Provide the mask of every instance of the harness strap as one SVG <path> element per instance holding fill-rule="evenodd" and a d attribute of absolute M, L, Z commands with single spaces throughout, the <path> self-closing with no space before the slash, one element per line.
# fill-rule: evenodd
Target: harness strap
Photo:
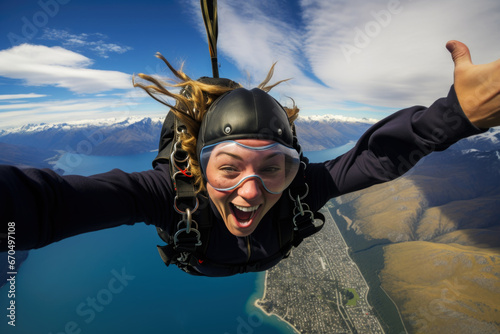
<path fill-rule="evenodd" d="M 170 167 L 171 177 L 174 183 L 176 194 L 174 206 L 176 210 L 181 213 L 187 208 L 191 208 L 193 212 L 197 210 L 197 206 L 196 192 L 192 178 L 189 172 L 189 157 L 187 152 L 182 149 L 180 140 L 179 139 L 181 133 L 187 129 L 182 122 L 175 116 L 174 123 L 174 132 L 175 130 L 174 139 L 175 139 L 170 147 Z"/>
<path fill-rule="evenodd" d="M 199 212 L 194 216 L 198 222 L 196 232 L 192 231 L 189 233 L 179 233 L 178 229 L 174 236 L 170 235 L 162 229 L 157 226 L 157 231 L 162 240 L 168 244 L 157 247 L 160 256 L 166 265 L 174 264 L 189 273 L 194 270 L 187 268 L 205 260 L 205 256 L 209 243 L 210 234 L 213 224 L 213 220 L 210 214 L 210 210 L 206 208 L 208 204 L 208 198 L 198 195 L 201 198 Z"/>
<path fill-rule="evenodd" d="M 160 256 L 166 265 L 183 263 L 189 260 L 190 255 L 201 248 L 201 252 L 205 253 L 208 246 L 208 243 L 212 221 L 208 215 L 203 213 L 208 201 L 196 194 L 195 186 L 189 171 L 189 158 L 187 152 L 182 149 L 179 139 L 180 135 L 185 129 L 184 124 L 170 111 L 166 117 L 163 126 L 159 152 L 156 158 L 153 162 L 153 165 L 163 162 L 169 162 L 170 166 L 170 172 L 176 195 L 174 199 L 174 209 L 181 215 L 181 219 L 177 225 L 177 229 L 170 235 L 162 229 L 157 227 L 158 235 L 168 244 L 163 246 L 157 246 Z M 199 224 L 194 218 L 198 218 Z M 198 210 L 198 214 L 194 213 Z"/>
<path fill-rule="evenodd" d="M 169 111 L 166 116 L 164 120 L 160 136 L 159 147 L 158 154 L 152 163 L 154 169 L 158 163 L 166 163 L 170 160 L 170 156 L 172 151 L 172 146 L 175 141 L 174 138 L 176 130 L 175 129 L 176 123 L 175 121 L 176 117 L 173 112 Z"/>
<path fill-rule="evenodd" d="M 207 259 L 202 260 L 201 264 L 213 268 L 219 268 L 225 271 L 225 275 L 230 276 L 228 275 L 240 274 L 250 272 L 254 272 L 266 270 L 280 262 L 284 257 L 283 252 L 280 251 L 262 260 L 248 263 L 236 264 L 223 264 Z M 191 267 L 187 267 L 190 271 L 180 268 L 191 274 L 199 275 L 203 275 L 196 271 L 193 267 L 200 264 L 197 254 L 192 254 L 191 261 Z"/>
<path fill-rule="evenodd" d="M 293 246 L 296 247 L 306 238 L 320 231 L 324 225 L 325 221 L 324 215 L 317 211 L 311 211 L 307 203 L 301 202 L 309 195 L 309 187 L 305 180 L 306 177 L 305 172 L 308 165 L 308 158 L 304 157 L 302 149 L 298 141 L 295 125 L 293 125 L 292 130 L 294 135 L 293 140 L 293 146 L 299 153 L 301 163 L 297 175 L 290 186 L 288 191 L 290 200 L 294 202 L 293 215 L 293 220 L 294 232 L 292 242 Z"/>

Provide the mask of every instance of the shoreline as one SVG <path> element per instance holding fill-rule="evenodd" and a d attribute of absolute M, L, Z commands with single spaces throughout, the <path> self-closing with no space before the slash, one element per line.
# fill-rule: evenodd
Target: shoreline
<path fill-rule="evenodd" d="M 380 284 L 378 287 L 388 298 L 394 306 L 396 310 L 398 316 L 400 320 L 405 333 L 408 333 L 399 306 L 395 302 L 389 295 L 385 290 L 382 285 L 382 281 L 380 279 L 380 275 L 376 274 L 379 280 Z M 337 208 L 336 213 L 338 216 L 345 220 L 346 224 L 346 231 L 354 231 L 355 233 L 356 228 L 353 228 L 353 220 L 341 213 L 339 208 Z M 356 264 L 358 270 L 366 285 L 368 289 L 365 298 L 369 305 L 368 298 L 368 293 L 372 290 L 368 282 L 362 272 L 360 267 L 361 265 L 356 262 L 352 256 L 351 258 Z M 349 249 L 349 246 L 337 224 L 335 224 L 337 229 L 345 244 Z M 383 319 L 380 319 L 378 315 L 376 316 L 380 324 Z M 328 211 L 333 218 L 332 212 L 329 209 Z M 386 331 L 382 326 L 382 329 L 385 333 Z"/>
<path fill-rule="evenodd" d="M 273 276 L 273 272 L 265 271 L 264 277 L 260 276 L 257 281 L 257 286 L 256 293 L 249 299 L 248 304 L 253 310 L 258 309 L 266 316 L 263 321 L 270 325 L 274 326 L 283 333 L 301 333 L 290 321 L 295 321 L 292 316 L 289 321 L 285 320 L 290 311 L 295 310 L 280 303 L 275 305 L 276 300 L 270 299 L 265 299 L 273 295 L 273 298 L 280 298 L 279 296 L 275 296 L 274 285 L 269 279 Z M 362 281 L 358 283 L 367 288 L 363 294 L 363 303 L 367 305 L 372 311 L 369 317 L 369 324 L 362 324 L 360 328 L 369 328 L 379 333 L 388 333 L 387 329 L 382 326 L 382 323 L 386 324 L 387 319 L 377 312 L 369 301 L 368 295 L 373 295 L 374 291 L 380 291 L 392 306 L 394 306 L 394 315 L 402 326 L 401 330 L 407 332 L 399 307 L 394 302 L 388 295 L 386 291 L 382 289 L 381 284 L 377 287 L 370 285 L 376 283 L 370 280 L 370 284 L 363 274 L 367 267 L 363 267 L 364 271 L 360 266 L 368 264 L 363 262 L 359 263 L 355 258 L 348 255 L 349 259 L 356 265 L 356 273 L 352 274 L 357 277 L 359 275 Z M 332 227 L 335 231 L 330 231 L 327 233 L 333 233 L 341 239 L 336 241 L 338 247 L 344 248 L 347 255 L 349 252 L 349 245 L 346 239 L 342 233 L 337 221 L 332 216 L 336 216 L 345 222 L 351 222 L 350 230 L 352 233 L 352 220 L 346 216 L 329 208 L 325 208 L 327 214 L 334 223 Z M 343 225 L 344 233 L 347 226 Z M 305 321 L 302 316 L 301 321 Z"/>
<path fill-rule="evenodd" d="M 253 301 L 252 305 L 263 313 L 269 318 L 275 317 L 276 318 L 281 322 L 285 323 L 294 333 L 300 334 L 296 327 L 286 320 L 279 315 L 273 312 L 268 313 L 259 303 L 260 301 L 265 300 L 267 289 L 267 280 L 268 274 L 266 270 L 265 274 L 264 283 L 264 290 L 262 295 L 260 298 L 258 297 Z"/>
<path fill-rule="evenodd" d="M 381 282 L 380 288 L 392 302 L 395 306 L 397 310 L 399 316 L 404 329 L 406 334 L 408 334 L 408 331 L 406 327 L 405 323 L 403 319 L 403 317 L 398 305 L 396 303 L 387 292 L 383 287 Z"/>

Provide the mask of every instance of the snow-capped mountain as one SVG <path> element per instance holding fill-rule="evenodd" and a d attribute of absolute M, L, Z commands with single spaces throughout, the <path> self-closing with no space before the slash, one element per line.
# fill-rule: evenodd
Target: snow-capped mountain
<path fill-rule="evenodd" d="M 156 150 L 164 118 L 146 118 L 133 117 L 121 119 L 102 119 L 69 123 L 47 124 L 28 124 L 18 128 L 8 129 L 0 131 L 0 163 L 16 164 L 47 167 L 42 161 L 53 158 L 59 153 L 69 152 L 90 155 L 114 156 L 136 154 Z M 341 146 L 349 142 L 358 140 L 365 131 L 377 121 L 373 119 L 361 119 L 332 115 L 300 116 L 296 122 L 296 127 L 301 145 L 304 151 L 316 151 Z M 480 135 L 463 140 L 451 148 L 462 151 L 473 150 L 486 151 L 494 149 L 500 142 L 500 128 L 494 128 Z M 35 164 L 36 160 L 41 163 Z"/>
<path fill-rule="evenodd" d="M 300 115 L 298 119 L 299 122 L 322 122 L 331 123 L 335 122 L 350 123 L 363 123 L 374 124 L 379 120 L 371 118 L 360 118 L 338 115 L 326 114 L 328 115 L 318 115 L 304 116 Z"/>
<path fill-rule="evenodd" d="M 125 118 L 116 118 L 94 119 L 90 119 L 71 122 L 57 123 L 26 124 L 20 127 L 16 127 L 7 129 L 0 130 L 0 136 L 17 133 L 33 133 L 55 129 L 65 130 L 66 131 L 78 129 L 82 129 L 92 127 L 108 127 L 123 128 L 148 119 L 155 123 L 158 122 L 163 122 L 163 118 L 133 117 L 129 117 Z"/>
<path fill-rule="evenodd" d="M 19 127 L 0 131 L 0 163 L 13 163 L 10 157 L 13 151 L 17 153 L 14 160 L 18 161 L 22 164 L 32 165 L 34 158 L 39 157 L 45 159 L 49 156 L 53 156 L 58 152 L 73 152 L 89 155 L 122 155 L 142 153 L 157 149 L 163 118 L 147 118 L 106 119 L 52 124 L 29 124 Z M 301 117 L 296 121 L 298 134 L 304 150 L 309 151 L 318 150 L 340 146 L 358 138 L 375 121 L 327 115 Z M 34 157 L 33 149 L 37 152 Z"/>
<path fill-rule="evenodd" d="M 335 115 L 323 115 L 319 116 L 300 116 L 295 123 L 298 136 L 301 145 L 304 151 L 316 151 L 341 146 L 352 141 L 357 141 L 362 134 L 371 126 L 376 123 L 375 119 L 358 118 Z"/>
<path fill-rule="evenodd" d="M 90 155 L 121 155 L 141 153 L 156 149 L 163 120 L 159 118 L 155 119 L 147 118 L 129 118 L 120 120 L 112 119 L 83 122 L 52 124 L 31 124 L 15 129 L 4 130 L 0 134 L 0 143 L 8 146 L 10 150 L 17 147 L 20 154 L 31 149 L 46 151 L 69 152 Z M 5 150 L 0 150 L 0 162 L 5 160 L 6 154 Z"/>

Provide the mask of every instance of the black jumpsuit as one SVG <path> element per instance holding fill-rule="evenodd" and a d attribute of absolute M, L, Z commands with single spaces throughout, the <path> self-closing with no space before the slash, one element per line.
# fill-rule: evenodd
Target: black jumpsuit
<path fill-rule="evenodd" d="M 10 221 L 16 222 L 16 249 L 38 248 L 74 235 L 139 222 L 157 226 L 167 231 L 173 231 L 178 221 L 173 205 L 174 193 L 167 164 L 158 164 L 154 170 L 136 173 L 126 173 L 116 169 L 109 172 L 88 177 L 78 176 L 61 176 L 50 170 L 20 169 L 9 166 L 0 166 L 0 220 L 4 226 Z M 310 188 L 309 195 L 303 200 L 314 210 L 318 210 L 331 198 L 394 179 L 408 171 L 418 160 L 430 152 L 443 150 L 461 139 L 484 131 L 473 126 L 466 117 L 460 107 L 453 86 L 447 97 L 438 100 L 428 108 L 417 106 L 399 111 L 374 125 L 361 137 L 354 148 L 338 158 L 321 163 L 310 163 L 306 170 L 306 181 Z M 206 255 L 207 259 L 218 263 L 242 265 L 275 256 L 279 251 L 279 244 L 272 219 L 274 207 L 267 213 L 253 234 L 248 237 L 237 237 L 229 233 L 213 204 L 207 208 L 215 219 Z M 230 274 L 226 270 L 210 266 L 207 261 L 196 268 L 202 273 L 211 276 L 222 276 Z M 257 270 L 264 270 L 276 263 L 278 259 L 266 267 L 261 267 Z M 1 246 L 5 250 L 6 244 L 2 241 Z"/>

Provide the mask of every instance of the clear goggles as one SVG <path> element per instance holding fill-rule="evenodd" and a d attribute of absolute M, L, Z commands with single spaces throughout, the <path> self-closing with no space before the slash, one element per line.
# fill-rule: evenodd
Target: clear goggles
<path fill-rule="evenodd" d="M 289 186 L 295 177 L 299 168 L 300 162 L 299 154 L 296 150 L 275 142 L 264 146 L 248 146 L 235 141 L 226 141 L 207 146 L 203 148 L 200 154 L 200 162 L 203 174 L 208 183 L 217 191 L 230 191 L 237 188 L 246 181 L 250 179 L 256 179 L 260 181 L 266 191 L 272 194 L 280 194 Z"/>

